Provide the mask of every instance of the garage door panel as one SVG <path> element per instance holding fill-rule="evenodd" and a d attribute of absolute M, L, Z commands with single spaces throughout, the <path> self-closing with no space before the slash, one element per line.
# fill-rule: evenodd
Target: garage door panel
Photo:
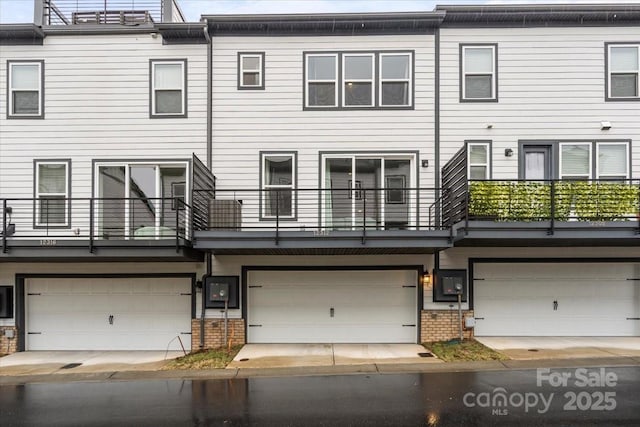
<path fill-rule="evenodd" d="M 635 278 L 640 271 L 639 266 L 629 263 L 479 263 L 474 268 L 474 313 L 479 318 L 475 331 L 477 336 L 499 336 L 637 336 L 640 332 L 640 322 L 626 319 L 639 316 L 640 308 L 640 282 L 627 279 Z"/>
<path fill-rule="evenodd" d="M 174 337 L 191 330 L 191 295 L 185 295 L 191 291 L 190 279 L 118 278 L 103 279 L 58 278 L 54 279 L 27 279 L 26 293 L 40 293 L 40 295 L 27 295 L 27 331 L 40 333 L 27 335 L 27 350 L 163 350 L 167 349 L 178 350 L 181 346 Z M 190 348 L 190 339 L 183 338 L 184 347 Z M 109 316 L 113 316 L 113 322 L 109 323 Z"/>
<path fill-rule="evenodd" d="M 417 279 L 415 271 L 396 270 L 384 271 L 359 271 L 306 271 L 302 274 L 296 271 L 253 271 L 249 273 L 248 318 L 248 338 L 251 343 L 340 342 L 351 343 L 400 342 L 417 342 L 417 292 L 415 285 Z"/>

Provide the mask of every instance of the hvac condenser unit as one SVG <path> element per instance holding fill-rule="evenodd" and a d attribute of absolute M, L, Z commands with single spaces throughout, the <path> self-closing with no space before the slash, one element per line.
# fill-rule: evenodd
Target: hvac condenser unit
<path fill-rule="evenodd" d="M 242 203 L 238 200 L 229 200 L 213 199 L 209 201 L 209 229 L 213 231 L 220 230 L 226 230 L 239 231 L 241 227 L 241 213 Z"/>

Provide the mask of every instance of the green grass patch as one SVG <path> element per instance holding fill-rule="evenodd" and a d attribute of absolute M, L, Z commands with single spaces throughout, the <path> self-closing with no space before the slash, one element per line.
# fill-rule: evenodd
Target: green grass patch
<path fill-rule="evenodd" d="M 173 360 L 163 367 L 164 370 L 208 369 L 225 368 L 234 358 L 243 346 L 241 345 L 232 346 L 230 352 L 225 348 L 212 349 L 204 350 L 200 350 L 190 353 L 185 356 Z"/>
<path fill-rule="evenodd" d="M 423 343 L 423 346 L 445 362 L 468 361 L 506 360 L 510 359 L 505 355 L 495 351 L 487 347 L 475 340 L 471 339 L 460 342 L 457 340 L 447 341 L 431 342 Z"/>

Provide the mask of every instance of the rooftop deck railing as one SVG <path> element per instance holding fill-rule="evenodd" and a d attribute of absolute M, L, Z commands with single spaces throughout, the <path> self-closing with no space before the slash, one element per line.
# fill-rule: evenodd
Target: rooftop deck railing
<path fill-rule="evenodd" d="M 43 22 L 46 25 L 104 24 L 132 25 L 159 22 L 164 22 L 166 18 L 162 0 L 42 0 L 44 9 Z"/>
<path fill-rule="evenodd" d="M 58 241 L 86 241 L 90 252 L 100 241 L 131 242 L 140 242 L 154 240 L 160 244 L 175 245 L 177 249 L 191 240 L 193 211 L 191 206 L 181 198 L 72 198 L 43 197 L 39 198 L 22 198 L 0 199 L 0 228 L 2 251 L 6 253 L 12 241 L 29 241 L 38 246 L 57 245 Z"/>

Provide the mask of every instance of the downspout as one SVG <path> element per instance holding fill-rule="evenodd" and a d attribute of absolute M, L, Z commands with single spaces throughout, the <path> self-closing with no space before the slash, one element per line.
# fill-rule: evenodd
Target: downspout
<path fill-rule="evenodd" d="M 207 99 L 206 140 L 206 165 L 211 171 L 212 163 L 211 149 L 212 131 L 212 50 L 212 44 L 208 29 L 208 22 L 204 18 L 204 35 L 207 42 Z M 202 350 L 205 345 L 205 312 L 206 290 L 203 281 L 202 294 L 200 328 L 199 346 Z M 206 276 L 212 275 L 212 256 L 209 252 L 205 254 L 206 266 Z"/>
<path fill-rule="evenodd" d="M 440 176 L 440 28 L 436 26 L 435 30 L 434 43 L 435 58 L 434 65 L 435 68 L 434 79 L 435 84 L 434 91 L 434 165 L 435 171 L 434 184 L 436 188 L 436 201 L 439 201 L 442 193 L 440 187 L 441 183 Z M 436 219 L 436 224 L 440 225 L 441 217 L 441 212 L 440 205 L 436 203 L 435 215 Z"/>

